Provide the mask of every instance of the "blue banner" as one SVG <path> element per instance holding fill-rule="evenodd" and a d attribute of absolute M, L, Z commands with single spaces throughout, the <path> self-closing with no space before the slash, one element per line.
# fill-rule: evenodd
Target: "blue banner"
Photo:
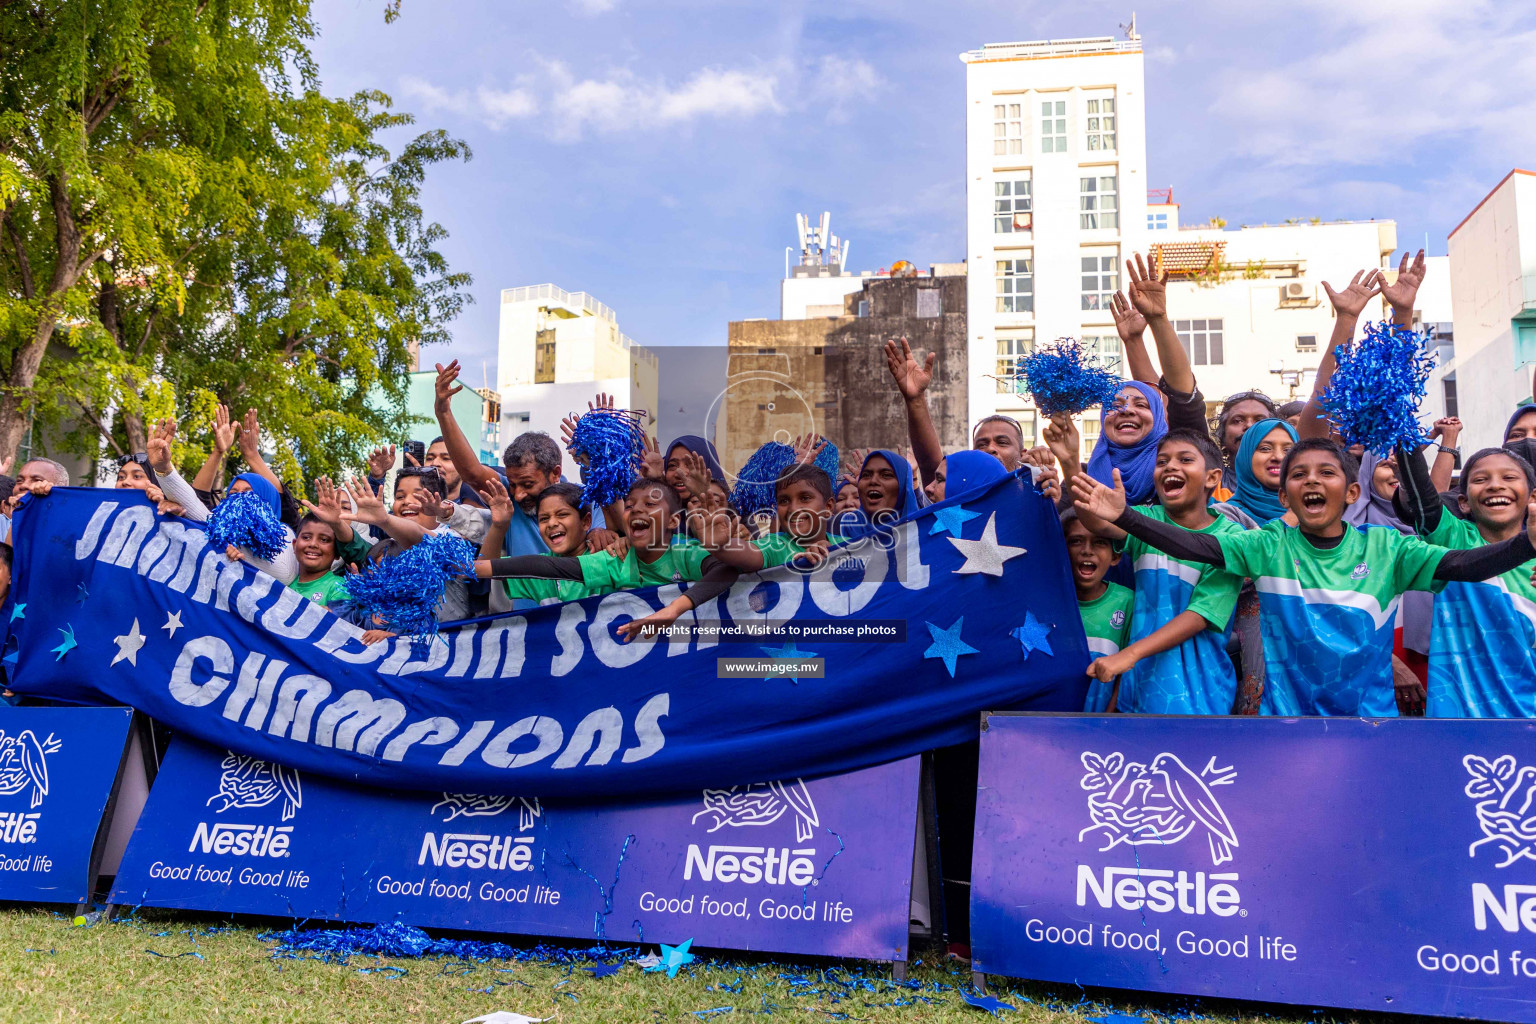
<path fill-rule="evenodd" d="M 80 903 L 88 898 L 92 881 L 92 854 L 125 752 L 132 711 L 126 708 L 20 708 L 0 704 L 0 900 Z"/>
<path fill-rule="evenodd" d="M 678 625 L 748 628 L 774 622 L 810 623 L 797 640 L 727 645 L 710 636 L 621 644 L 614 629 L 675 599 L 678 585 L 624 592 L 452 628 L 428 645 L 397 639 L 365 647 L 359 629 L 210 545 L 202 526 L 159 515 L 139 491 L 58 489 L 45 499 L 26 498 L 14 525 L 16 558 L 5 660 L 17 666 L 13 688 L 62 700 L 112 699 L 141 709 L 183 734 L 256 758 L 380 787 L 587 798 L 654 793 L 847 771 L 972 738 L 981 709 L 1075 710 L 1083 703 L 1087 653 L 1055 510 L 1024 476 L 924 512 L 883 535 L 847 546 L 808 576 L 784 567 L 745 577 Z M 825 679 L 718 679 L 720 657 L 823 658 Z M 905 619 L 905 638 L 893 643 L 883 629 L 861 640 L 860 624 Z M 827 619 L 849 627 L 842 636 L 825 632 Z"/>
<path fill-rule="evenodd" d="M 911 758 L 841 776 L 702 790 L 667 801 L 628 805 L 556 804 L 532 798 L 441 793 L 393 793 L 350 785 L 193 743 L 174 742 L 118 872 L 114 903 L 365 922 L 390 921 L 491 932 L 673 943 L 692 937 L 696 945 L 897 961 L 906 956 L 919 758 Z"/>
<path fill-rule="evenodd" d="M 1536 1021 L 1536 721 L 1388 720 L 993 715 L 983 727 L 972 895 L 972 939 L 976 970 L 1033 979 L 1291 1003 L 1527 1022 Z"/>

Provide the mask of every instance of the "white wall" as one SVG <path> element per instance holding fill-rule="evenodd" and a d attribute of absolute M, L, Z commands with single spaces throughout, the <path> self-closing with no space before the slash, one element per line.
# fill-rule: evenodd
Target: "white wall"
<path fill-rule="evenodd" d="M 846 296 L 862 289 L 864 281 L 871 279 L 872 275 L 845 275 L 834 277 L 792 277 L 781 280 L 781 320 L 800 320 L 808 318 L 807 306 L 835 306 L 841 309 Z"/>

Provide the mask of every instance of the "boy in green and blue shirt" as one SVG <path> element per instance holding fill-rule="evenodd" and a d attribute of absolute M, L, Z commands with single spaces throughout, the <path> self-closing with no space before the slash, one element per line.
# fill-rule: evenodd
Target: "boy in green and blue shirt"
<path fill-rule="evenodd" d="M 1128 641 L 1135 596 L 1130 589 L 1103 579 L 1107 571 L 1120 560 L 1110 541 L 1093 535 L 1072 509 L 1062 513 L 1062 527 L 1079 608 L 1091 660 L 1118 654 Z M 1090 683 L 1083 710 L 1087 712 L 1105 712 L 1111 710 L 1115 695 L 1114 676 L 1107 680 L 1095 679 Z"/>

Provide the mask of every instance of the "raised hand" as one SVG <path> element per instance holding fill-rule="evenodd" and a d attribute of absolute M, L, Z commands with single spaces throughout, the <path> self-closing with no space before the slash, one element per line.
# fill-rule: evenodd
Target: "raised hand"
<path fill-rule="evenodd" d="M 476 490 L 490 511 L 492 526 L 504 529 L 509 526 L 513 515 L 511 498 L 499 475 L 493 473 L 487 477 L 485 486 Z"/>
<path fill-rule="evenodd" d="M 444 499 L 440 498 L 435 492 L 422 488 L 412 496 L 412 503 L 414 514 L 427 516 L 438 522 L 446 521 L 452 509 L 444 504 Z"/>
<path fill-rule="evenodd" d="M 929 352 L 921 366 L 914 356 L 907 338 L 898 339 L 890 339 L 885 343 L 884 350 L 889 370 L 901 394 L 907 399 L 915 399 L 922 395 L 930 386 L 936 361 L 936 352 Z"/>
<path fill-rule="evenodd" d="M 1139 310 L 1135 308 L 1122 291 L 1117 291 L 1111 299 L 1111 309 L 1115 320 L 1117 332 L 1123 343 L 1130 343 L 1142 337 L 1147 327 L 1146 319 Z"/>
<path fill-rule="evenodd" d="M 353 505 L 353 510 L 341 512 L 341 520 L 345 522 L 360 522 L 381 525 L 387 521 L 388 513 L 381 498 L 373 492 L 366 482 L 352 481 L 342 484 L 343 490 Z"/>
<path fill-rule="evenodd" d="M 1051 418 L 1049 422 L 1042 430 L 1042 437 L 1053 456 L 1064 466 L 1075 466 L 1080 460 L 1080 435 L 1070 416 L 1063 414 Z"/>
<path fill-rule="evenodd" d="M 464 385 L 455 383 L 461 370 L 457 360 L 452 360 L 446 366 L 442 364 L 434 364 L 437 374 L 434 384 L 434 397 L 435 405 L 446 409 L 454 396 L 464 389 Z"/>
<path fill-rule="evenodd" d="M 15 463 L 15 456 L 13 455 L 0 460 L 0 475 L 9 475 Z"/>
<path fill-rule="evenodd" d="M 254 456 L 259 457 L 260 428 L 257 411 L 252 408 L 247 410 L 239 431 L 239 440 L 242 453 L 248 458 Z"/>
<path fill-rule="evenodd" d="M 1400 264 L 1396 280 L 1388 283 L 1382 274 L 1380 293 L 1396 311 L 1406 311 L 1411 315 L 1417 293 L 1425 278 L 1426 266 L 1424 250 L 1420 249 L 1410 263 L 1410 254 L 1405 251 Z"/>
<path fill-rule="evenodd" d="M 1434 422 L 1430 436 L 1431 440 L 1438 440 L 1443 447 L 1455 447 L 1463 427 L 1462 422 L 1456 417 L 1444 417 Z"/>
<path fill-rule="evenodd" d="M 1035 446 L 1025 451 L 1021 457 L 1021 463 L 1039 467 L 1043 469 L 1055 469 L 1056 461 L 1051 449 L 1045 446 Z"/>
<path fill-rule="evenodd" d="M 797 436 L 793 445 L 795 452 L 795 462 L 802 464 L 814 463 L 816 459 L 825 449 L 829 442 L 818 434 L 813 432 L 803 436 Z"/>
<path fill-rule="evenodd" d="M 1337 292 L 1325 281 L 1321 283 L 1336 313 L 1340 315 L 1358 319 L 1371 298 L 1381 294 L 1383 281 L 1379 270 L 1372 269 L 1368 271 L 1357 271 L 1351 281 L 1342 291 Z"/>
<path fill-rule="evenodd" d="M 305 499 L 300 500 L 308 512 L 329 525 L 336 526 L 342 522 L 343 507 L 340 492 L 329 477 L 322 476 L 315 480 L 316 496 L 315 503 Z"/>
<path fill-rule="evenodd" d="M 1041 470 L 1035 481 L 1036 489 L 1054 503 L 1059 503 L 1061 496 L 1061 483 L 1060 474 L 1054 465 Z"/>
<path fill-rule="evenodd" d="M 843 470 L 846 475 L 856 480 L 861 472 L 864 463 L 872 453 L 874 449 L 866 448 L 856 448 L 844 454 Z"/>
<path fill-rule="evenodd" d="M 213 447 L 215 454 L 222 457 L 232 448 L 239 435 L 239 425 L 231 422 L 228 407 L 221 404 L 216 408 L 213 429 Z"/>
<path fill-rule="evenodd" d="M 1110 488 L 1081 472 L 1072 477 L 1071 488 L 1075 506 L 1081 511 L 1092 515 L 1108 524 L 1112 524 L 1125 512 L 1127 505 L 1126 496 L 1119 469 L 1113 471 L 1114 488 Z"/>
<path fill-rule="evenodd" d="M 396 457 L 396 447 L 392 444 L 381 446 L 373 450 L 368 459 L 367 472 L 369 477 L 376 480 L 382 480 L 393 467 Z"/>
<path fill-rule="evenodd" d="M 659 442 L 647 435 L 642 435 L 643 450 L 638 457 L 638 470 L 641 477 L 652 480 L 665 481 L 665 463 L 659 448 Z"/>
<path fill-rule="evenodd" d="M 702 498 L 707 493 L 712 477 L 707 461 L 699 454 L 685 448 L 680 450 L 680 461 L 683 473 L 683 481 L 691 496 Z"/>
<path fill-rule="evenodd" d="M 594 553 L 600 550 L 605 551 L 614 558 L 621 561 L 626 558 L 630 548 L 630 544 L 627 538 L 608 530 L 593 530 L 588 533 L 587 544 L 589 553 Z"/>
<path fill-rule="evenodd" d="M 167 418 L 161 420 L 153 426 L 146 441 L 146 453 L 150 466 L 158 476 L 172 472 L 173 467 L 171 453 L 171 446 L 176 434 L 175 420 Z"/>
<path fill-rule="evenodd" d="M 1130 300 L 1135 309 L 1148 321 L 1157 318 L 1167 318 L 1166 283 L 1169 275 L 1165 269 L 1160 274 L 1150 271 L 1141 254 L 1137 253 L 1133 261 L 1127 260 L 1126 265 L 1130 281 L 1129 288 Z"/>

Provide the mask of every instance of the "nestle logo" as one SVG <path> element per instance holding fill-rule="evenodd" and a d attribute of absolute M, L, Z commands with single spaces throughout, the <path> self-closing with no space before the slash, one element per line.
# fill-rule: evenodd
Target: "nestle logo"
<path fill-rule="evenodd" d="M 209 823 L 198 823 L 189 851 L 225 855 L 280 858 L 289 856 L 289 845 L 294 826 L 275 826 L 219 822 Z"/>
<path fill-rule="evenodd" d="M 1491 887 L 1483 883 L 1473 883 L 1472 890 L 1475 928 L 1480 931 L 1486 930 L 1488 913 L 1492 912 L 1494 918 L 1505 931 L 1513 933 L 1521 929 L 1536 933 L 1536 885 L 1507 884 L 1503 888 L 1502 903 L 1495 895 Z"/>
<path fill-rule="evenodd" d="M 42 815 L 38 812 L 0 812 L 0 842 L 6 843 L 27 844 L 36 842 L 37 821 Z"/>
<path fill-rule="evenodd" d="M 425 833 L 418 858 L 418 866 L 424 865 L 430 860 L 433 865 L 439 867 L 525 871 L 532 870 L 533 837 L 461 833 Z"/>
<path fill-rule="evenodd" d="M 807 886 L 814 883 L 816 871 L 812 858 L 817 853 L 814 848 L 791 849 L 756 846 L 710 845 L 706 856 L 697 844 L 690 844 L 686 856 L 684 879 L 691 880 L 696 869 L 701 880 L 707 882 Z"/>
<path fill-rule="evenodd" d="M 1102 869 L 1102 880 L 1089 865 L 1078 865 L 1076 904 L 1085 907 L 1090 890 L 1099 907 L 1106 909 L 1114 906 L 1124 910 L 1146 910 L 1158 913 L 1177 911 L 1187 914 L 1230 917 L 1240 913 L 1240 894 L 1232 883 L 1240 879 L 1237 872 L 1215 873 L 1196 872 L 1192 881 L 1188 872 L 1157 869 L 1107 867 Z"/>

